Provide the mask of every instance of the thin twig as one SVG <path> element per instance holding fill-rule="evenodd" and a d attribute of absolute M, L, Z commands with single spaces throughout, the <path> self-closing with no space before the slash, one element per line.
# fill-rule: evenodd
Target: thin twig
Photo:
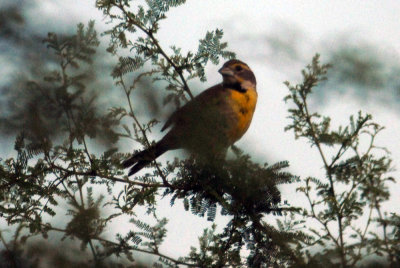
<path fill-rule="evenodd" d="M 146 146 L 150 149 L 151 145 L 146 133 L 146 131 L 141 125 L 135 114 L 134 115 L 133 106 L 130 97 L 130 92 L 127 88 L 125 84 L 122 76 L 119 76 L 120 80 L 119 81 L 122 86 L 127 98 L 129 107 L 130 109 L 130 114 L 139 128 L 146 143 Z M 157 159 L 154 159 L 154 163 L 159 174 L 163 181 L 163 184 L 168 187 L 172 187 L 172 186 L 168 181 L 166 177 L 163 173 L 156 160 Z"/>
<path fill-rule="evenodd" d="M 344 246 L 343 231 L 342 220 L 342 216 L 339 210 L 339 205 L 337 201 L 332 174 L 331 166 L 329 165 L 327 161 L 318 137 L 317 136 L 313 123 L 311 121 L 311 117 L 308 108 L 306 97 L 303 93 L 300 93 L 303 102 L 306 121 L 310 128 L 310 130 L 313 141 L 317 147 L 325 167 L 330 185 L 332 199 L 333 199 L 337 217 L 339 234 L 340 244 L 340 253 L 342 266 L 345 267 L 347 266 L 345 257 Z"/>
<path fill-rule="evenodd" d="M 173 262 L 178 265 L 186 265 L 190 267 L 199 267 L 196 265 L 177 260 L 173 258 L 158 252 L 151 251 L 134 247 L 128 245 L 123 247 L 126 249 L 127 249 L 144 253 L 155 255 L 169 260 Z M 117 246 L 121 246 L 121 244 L 102 238 L 98 237 L 94 238 L 99 241 Z"/>

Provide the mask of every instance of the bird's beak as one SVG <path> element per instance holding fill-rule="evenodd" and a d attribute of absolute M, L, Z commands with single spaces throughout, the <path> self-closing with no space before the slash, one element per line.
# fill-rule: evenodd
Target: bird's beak
<path fill-rule="evenodd" d="M 230 68 L 226 67 L 222 67 L 218 72 L 223 76 L 234 76 L 234 73 Z"/>

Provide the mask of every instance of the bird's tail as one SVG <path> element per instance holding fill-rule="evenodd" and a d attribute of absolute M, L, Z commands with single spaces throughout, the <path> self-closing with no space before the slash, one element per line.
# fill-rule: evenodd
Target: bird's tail
<path fill-rule="evenodd" d="M 150 163 L 169 149 L 160 142 L 157 143 L 157 144 L 151 147 L 150 148 L 137 153 L 128 159 L 123 162 L 122 164 L 124 168 L 127 168 L 132 167 L 129 171 L 128 176 L 130 176 L 134 174 Z"/>

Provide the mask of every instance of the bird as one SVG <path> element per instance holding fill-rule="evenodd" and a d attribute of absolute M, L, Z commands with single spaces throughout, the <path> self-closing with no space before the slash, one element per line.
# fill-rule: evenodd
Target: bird
<path fill-rule="evenodd" d="M 211 159 L 216 155 L 225 155 L 228 148 L 241 138 L 248 129 L 252 120 L 257 101 L 256 79 L 254 73 L 246 63 L 236 59 L 231 59 L 223 64 L 222 68 L 218 71 L 222 76 L 222 82 L 207 89 L 178 109 L 170 116 L 161 130 L 162 131 L 171 128 L 164 137 L 149 148 L 135 154 L 122 163 L 123 168 L 130 168 L 128 176 L 133 175 L 164 153 L 170 150 L 181 149 L 185 149 L 196 155 L 205 157 Z"/>

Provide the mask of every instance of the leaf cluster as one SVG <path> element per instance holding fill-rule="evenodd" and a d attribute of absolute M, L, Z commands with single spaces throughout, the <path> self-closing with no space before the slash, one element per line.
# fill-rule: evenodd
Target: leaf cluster
<path fill-rule="evenodd" d="M 221 234 L 214 234 L 214 230 L 206 230 L 200 240 L 200 253 L 195 248 L 185 260 L 193 262 L 198 266 L 219 267 L 228 265 L 239 266 L 244 265 L 240 255 L 242 249 L 247 249 L 251 252 L 247 259 L 247 265 L 254 267 L 266 267 L 270 265 L 276 266 L 296 263 L 296 257 L 292 254 L 287 245 L 302 233 L 296 232 L 280 232 L 263 221 L 263 217 L 269 214 L 274 215 L 282 215 L 282 212 L 293 210 L 281 205 L 281 195 L 277 185 L 294 182 L 298 178 L 283 170 L 289 166 L 286 160 L 272 165 L 260 165 L 251 161 L 249 156 L 244 153 L 234 146 L 234 157 L 228 160 L 216 159 L 209 161 L 203 161 L 197 158 L 192 158 L 179 162 L 177 176 L 170 182 L 171 186 L 164 191 L 164 195 L 172 195 L 172 204 L 178 199 L 183 199 L 186 210 L 190 210 L 193 214 L 201 216 L 207 215 L 208 220 L 213 221 L 216 216 L 217 207 L 221 206 L 221 215 L 228 215 L 232 218 Z M 279 258 L 270 258 L 279 254 Z"/>

